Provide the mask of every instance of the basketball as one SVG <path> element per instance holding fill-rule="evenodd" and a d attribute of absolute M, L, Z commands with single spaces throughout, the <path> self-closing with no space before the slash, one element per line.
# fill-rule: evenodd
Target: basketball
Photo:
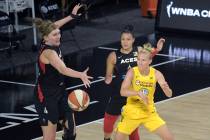
<path fill-rule="evenodd" d="M 84 91 L 79 89 L 77 89 L 73 91 L 69 94 L 68 99 L 68 103 L 71 109 L 73 109 L 75 111 L 81 111 L 85 110 L 88 106 L 90 101 L 89 94 L 88 96 L 87 92 Z"/>

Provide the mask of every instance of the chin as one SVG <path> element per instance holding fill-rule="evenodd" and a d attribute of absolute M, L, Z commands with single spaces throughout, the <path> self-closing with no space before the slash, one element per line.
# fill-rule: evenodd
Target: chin
<path fill-rule="evenodd" d="M 132 47 L 126 46 L 124 46 L 123 48 L 124 50 L 128 50 Z"/>
<path fill-rule="evenodd" d="M 56 46 L 60 46 L 60 43 L 56 43 Z"/>

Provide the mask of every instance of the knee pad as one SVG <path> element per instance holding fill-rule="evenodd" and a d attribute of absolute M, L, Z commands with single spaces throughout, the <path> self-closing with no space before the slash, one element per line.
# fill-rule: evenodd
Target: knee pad
<path fill-rule="evenodd" d="M 110 138 L 104 138 L 104 140 L 113 140 Z"/>
<path fill-rule="evenodd" d="M 138 132 L 138 128 L 136 128 L 129 136 L 129 140 L 140 140 L 140 137 Z"/>
<path fill-rule="evenodd" d="M 104 120 L 104 132 L 107 133 L 112 133 L 113 129 L 113 127 L 118 117 L 118 115 L 111 115 L 107 113 L 105 113 Z"/>
<path fill-rule="evenodd" d="M 76 136 L 75 131 L 75 125 L 73 117 L 73 115 L 74 114 L 70 113 L 67 115 L 67 119 L 66 117 L 68 124 L 68 126 L 65 125 L 65 120 L 63 123 L 64 133 L 62 138 L 64 139 L 62 140 L 75 140 Z"/>
<path fill-rule="evenodd" d="M 63 120 L 62 125 L 63 129 L 64 127 L 64 133 L 66 131 L 68 133 L 72 135 L 74 135 L 76 129 L 75 128 L 75 123 L 73 118 L 73 114 L 69 114 L 67 115 L 65 120 Z M 66 123 L 67 121 L 67 125 Z"/>
<path fill-rule="evenodd" d="M 64 133 L 62 137 L 62 140 L 75 140 L 76 138 L 76 134 L 73 134 L 70 130 L 65 128 L 64 131 Z"/>

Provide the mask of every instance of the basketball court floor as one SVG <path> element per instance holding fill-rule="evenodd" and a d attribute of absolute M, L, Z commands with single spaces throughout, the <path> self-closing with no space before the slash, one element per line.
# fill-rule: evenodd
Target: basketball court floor
<path fill-rule="evenodd" d="M 176 140 L 209 140 L 210 136 L 210 101 L 209 103 L 210 95 L 210 41 L 198 38 L 187 38 L 175 36 L 165 36 L 166 40 L 163 51 L 154 58 L 152 65 L 163 73 L 173 91 L 173 97 L 169 99 L 165 97 L 159 87 L 157 87 L 155 100 L 159 114 L 165 119 Z M 26 66 L 10 69 L 1 73 L 0 80 L 0 139 L 5 140 L 28 140 L 32 139 L 36 140 L 40 140 L 42 134 L 38 122 L 32 99 L 36 73 L 35 64 L 30 64 Z M 85 89 L 79 80 L 76 79 L 66 78 L 67 87 L 66 91 L 70 92 L 75 89 L 82 89 L 88 92 L 91 100 L 89 107 L 84 112 L 75 112 L 77 127 L 77 140 L 103 140 L 103 116 L 106 105 L 109 98 L 108 94 L 110 89 L 105 89 L 104 83 L 105 65 L 107 55 L 110 51 L 115 50 L 119 47 L 119 42 L 114 43 L 100 46 L 90 49 L 74 53 L 69 55 L 64 58 L 67 65 L 78 70 L 83 70 L 87 67 L 91 68 L 88 74 L 94 77 L 92 81 L 91 88 Z M 149 133 L 142 126 L 139 131 L 140 131 L 141 140 L 151 139 L 156 140 L 161 139 L 157 136 Z M 155 35 L 146 36 L 150 42 L 155 42 Z M 136 44 L 142 43 L 142 37 L 136 38 Z M 61 140 L 61 133 L 58 129 L 57 139 Z"/>

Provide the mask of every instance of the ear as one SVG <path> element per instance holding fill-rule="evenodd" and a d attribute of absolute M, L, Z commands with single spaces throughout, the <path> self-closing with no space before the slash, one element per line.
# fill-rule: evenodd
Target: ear
<path fill-rule="evenodd" d="M 152 62 L 152 59 L 149 60 L 149 66 Z"/>
<path fill-rule="evenodd" d="M 49 38 L 45 35 L 46 36 L 43 36 L 44 41 L 46 42 L 48 39 Z"/>
<path fill-rule="evenodd" d="M 135 42 L 135 38 L 133 36 L 133 44 Z"/>

